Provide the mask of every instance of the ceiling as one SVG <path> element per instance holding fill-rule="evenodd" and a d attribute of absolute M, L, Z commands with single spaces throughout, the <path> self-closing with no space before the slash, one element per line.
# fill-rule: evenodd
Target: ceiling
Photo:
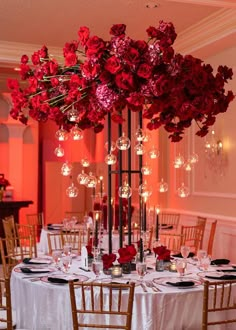
<path fill-rule="evenodd" d="M 178 36 L 176 41 L 177 47 L 183 53 L 190 50 L 193 55 L 209 56 L 215 49 L 233 47 L 232 33 L 235 36 L 236 18 L 236 0 L 107 0 L 39 0 L 0 0 L 0 91 L 6 90 L 6 78 L 15 75 L 14 68 L 19 62 L 22 54 L 31 54 L 45 44 L 51 52 L 61 54 L 61 50 L 65 43 L 77 39 L 77 32 L 80 26 L 86 26 L 90 28 L 92 34 L 106 39 L 110 38 L 109 31 L 112 24 L 123 23 L 127 25 L 127 35 L 135 39 L 147 39 L 146 29 L 151 25 L 157 26 L 160 20 L 174 23 Z M 211 32 L 211 43 L 204 43 L 204 39 L 208 38 Z M 219 23 L 219 30 L 215 29 Z"/>

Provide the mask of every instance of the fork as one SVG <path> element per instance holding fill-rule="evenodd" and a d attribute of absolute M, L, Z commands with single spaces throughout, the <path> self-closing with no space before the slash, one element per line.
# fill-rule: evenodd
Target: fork
<path fill-rule="evenodd" d="M 151 281 L 147 281 L 145 282 L 147 287 L 149 287 L 155 292 L 161 292 L 161 290 L 154 285 Z"/>

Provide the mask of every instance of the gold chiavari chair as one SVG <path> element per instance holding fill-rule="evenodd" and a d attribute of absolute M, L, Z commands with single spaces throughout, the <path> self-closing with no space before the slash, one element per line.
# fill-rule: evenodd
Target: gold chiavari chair
<path fill-rule="evenodd" d="M 200 224 L 200 226 L 186 226 L 182 225 L 181 228 L 181 246 L 184 245 L 189 246 L 194 254 L 196 254 L 199 249 L 202 237 L 203 228 Z"/>
<path fill-rule="evenodd" d="M 63 244 L 62 237 L 61 233 L 49 233 L 47 234 L 48 246 L 48 250 L 50 255 L 52 255 L 52 252 L 56 250 L 63 250 Z"/>
<path fill-rule="evenodd" d="M 13 267 L 22 262 L 24 258 L 31 258 L 33 257 L 32 248 L 32 242 L 31 238 L 27 237 L 26 238 L 22 237 L 17 237 L 13 238 L 0 238 L 0 251 L 2 263 L 4 277 L 7 277 L 11 271 Z"/>
<path fill-rule="evenodd" d="M 71 249 L 72 249 L 73 253 L 80 255 L 81 254 L 82 242 L 82 234 L 81 236 L 82 231 L 80 230 L 76 232 L 61 232 L 62 238 L 62 242 L 63 246 L 67 244 L 70 245 Z"/>
<path fill-rule="evenodd" d="M 202 321 L 202 330 L 213 329 L 215 325 L 223 324 L 228 325 L 236 322 L 236 309 L 235 292 L 236 280 L 226 280 L 222 281 L 216 281 L 212 282 L 206 281 L 204 283 L 203 306 Z M 210 318 L 215 316 L 216 317 L 214 320 Z"/>
<path fill-rule="evenodd" d="M 172 226 L 174 228 L 172 229 L 177 229 L 179 224 L 180 218 L 180 214 L 176 213 L 165 212 L 161 212 L 159 215 L 159 225 L 162 227 L 168 226 Z"/>
<path fill-rule="evenodd" d="M 207 254 L 210 256 L 212 256 L 213 247 L 215 234 L 216 231 L 217 221 L 216 219 L 213 223 L 212 221 L 210 233 L 208 241 Z"/>
<path fill-rule="evenodd" d="M 16 323 L 16 318 L 15 313 L 12 309 L 11 298 L 10 283 L 10 279 L 11 278 L 8 277 L 4 278 L 0 278 L 0 329 L 11 330 L 15 329 Z"/>
<path fill-rule="evenodd" d="M 16 236 L 16 231 L 14 217 L 12 214 L 11 216 L 7 217 L 6 217 L 3 219 L 2 220 L 3 228 L 5 236 L 5 237 L 10 238 L 12 238 Z"/>
<path fill-rule="evenodd" d="M 165 246 L 173 253 L 180 253 L 181 241 L 183 237 L 181 234 L 163 233 L 165 234 L 160 233 L 159 237 L 161 245 Z"/>
<path fill-rule="evenodd" d="M 39 213 L 26 214 L 26 216 L 27 224 L 30 225 L 34 226 L 35 230 L 35 234 L 38 242 L 40 238 L 41 231 L 44 225 L 44 216 L 43 212 L 39 212 Z"/>
<path fill-rule="evenodd" d="M 65 211 L 65 218 L 72 219 L 72 218 L 76 219 L 77 223 L 78 224 L 82 224 L 84 223 L 84 219 L 85 213 L 80 211 Z"/>
<path fill-rule="evenodd" d="M 207 218 L 198 216 L 197 218 L 197 222 L 196 225 L 198 226 L 202 226 L 202 235 L 199 248 L 202 249 L 203 243 L 204 234 L 207 220 Z"/>
<path fill-rule="evenodd" d="M 38 256 L 37 247 L 37 240 L 34 226 L 30 225 L 22 224 L 17 224 L 15 225 L 16 229 L 16 233 L 17 237 L 21 238 L 22 237 L 25 239 L 25 243 L 27 243 L 28 247 L 30 245 L 30 241 L 31 239 L 32 249 L 32 253 L 33 257 L 37 257 Z M 26 240 L 27 236 L 28 238 L 28 242 L 26 242 Z"/>
<path fill-rule="evenodd" d="M 123 329 L 130 330 L 131 328 L 133 303 L 134 297 L 134 283 L 127 284 L 97 283 L 85 283 L 69 281 L 70 297 L 72 313 L 73 325 L 74 330 L 81 328 L 112 329 Z M 119 317 L 119 322 L 117 322 L 117 317 Z M 98 321 L 101 316 L 101 322 Z"/>

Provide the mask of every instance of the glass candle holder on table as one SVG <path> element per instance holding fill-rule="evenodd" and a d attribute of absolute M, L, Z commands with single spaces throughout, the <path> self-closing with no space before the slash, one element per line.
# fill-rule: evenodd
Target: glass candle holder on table
<path fill-rule="evenodd" d="M 113 266 L 111 269 L 111 277 L 113 278 L 117 278 L 122 277 L 122 267 L 119 265 L 115 265 L 117 266 Z"/>
<path fill-rule="evenodd" d="M 176 263 L 176 267 L 177 271 L 180 276 L 184 276 L 186 270 L 187 264 L 188 263 L 184 260 L 177 260 Z"/>

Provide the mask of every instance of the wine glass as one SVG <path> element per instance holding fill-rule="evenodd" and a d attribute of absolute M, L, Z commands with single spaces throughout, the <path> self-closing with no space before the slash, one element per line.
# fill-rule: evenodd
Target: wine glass
<path fill-rule="evenodd" d="M 190 247 L 188 246 L 181 246 L 181 251 L 180 251 L 182 256 L 185 260 L 185 262 L 188 257 L 190 252 Z"/>
<path fill-rule="evenodd" d="M 186 270 L 187 262 L 184 260 L 177 260 L 176 263 L 176 268 L 179 275 L 180 276 L 184 276 L 185 270 Z"/>
<path fill-rule="evenodd" d="M 70 256 L 66 256 L 62 257 L 62 259 L 63 270 L 66 274 L 68 272 L 71 266 L 72 262 L 72 257 Z"/>
<path fill-rule="evenodd" d="M 201 268 L 202 264 L 202 259 L 206 257 L 207 257 L 207 251 L 203 250 L 198 250 L 197 255 L 198 263 L 198 267 Z"/>
<path fill-rule="evenodd" d="M 72 251 L 72 247 L 70 243 L 65 243 L 65 245 L 63 247 L 63 254 L 66 256 L 70 256 Z"/>
<path fill-rule="evenodd" d="M 136 265 L 136 269 L 139 276 L 140 281 L 142 282 L 145 275 L 147 271 L 147 267 L 145 262 L 137 262 Z"/>
<path fill-rule="evenodd" d="M 102 273 L 103 267 L 103 262 L 100 260 L 93 260 L 92 265 L 92 270 L 96 276 L 95 280 L 97 280 L 98 279 L 100 274 Z"/>
<path fill-rule="evenodd" d="M 207 271 L 211 263 L 211 259 L 210 257 L 206 255 L 207 256 L 202 257 L 201 260 L 201 269 L 204 269 L 202 270 Z"/>
<path fill-rule="evenodd" d="M 60 259 L 61 261 L 62 251 L 58 250 L 54 250 L 53 252 L 52 250 L 52 258 L 54 265 L 55 263 L 56 268 L 57 268 L 59 267 Z"/>

